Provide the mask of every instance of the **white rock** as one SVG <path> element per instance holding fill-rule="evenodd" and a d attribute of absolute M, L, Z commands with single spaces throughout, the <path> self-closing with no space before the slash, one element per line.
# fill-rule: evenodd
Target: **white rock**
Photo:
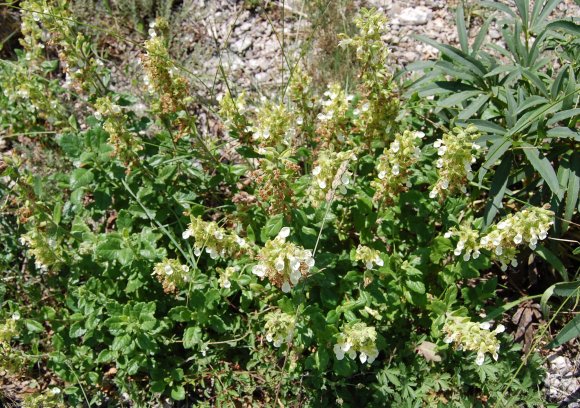
<path fill-rule="evenodd" d="M 231 45 L 231 49 L 235 52 L 238 53 L 242 53 L 249 48 L 252 44 L 252 38 L 248 36 L 244 36 L 246 37 L 241 38 Z"/>
<path fill-rule="evenodd" d="M 430 19 L 432 15 L 431 10 L 422 6 L 417 7 L 409 7 L 402 10 L 398 17 L 399 20 L 402 25 L 423 25 L 427 23 Z"/>

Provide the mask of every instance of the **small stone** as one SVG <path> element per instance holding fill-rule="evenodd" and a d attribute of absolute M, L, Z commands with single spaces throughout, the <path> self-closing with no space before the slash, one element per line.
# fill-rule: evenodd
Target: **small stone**
<path fill-rule="evenodd" d="M 252 44 L 252 38 L 248 36 L 247 36 L 236 41 L 236 42 L 231 45 L 231 49 L 235 52 L 238 53 L 242 53 L 249 48 Z"/>
<path fill-rule="evenodd" d="M 402 10 L 398 17 L 401 24 L 406 25 L 423 25 L 428 22 L 432 15 L 431 10 L 422 6 L 417 7 L 409 7 Z"/>
<path fill-rule="evenodd" d="M 496 40 L 500 38 L 501 38 L 501 34 L 495 29 L 491 29 L 489 32 L 489 34 L 490 38 Z"/>

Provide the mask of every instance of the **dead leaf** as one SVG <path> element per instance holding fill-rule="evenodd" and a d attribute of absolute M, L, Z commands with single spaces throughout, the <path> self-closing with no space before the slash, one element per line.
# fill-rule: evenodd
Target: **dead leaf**
<path fill-rule="evenodd" d="M 438 362 L 442 361 L 441 356 L 439 356 L 436 351 L 436 344 L 426 341 L 424 341 L 415 348 L 415 352 L 423 356 L 427 361 Z"/>
<path fill-rule="evenodd" d="M 514 340 L 523 342 L 523 353 L 528 353 L 532 345 L 535 330 L 534 329 L 534 321 L 539 321 L 541 317 L 540 306 L 529 301 L 522 303 L 512 317 L 512 321 L 517 327 Z"/>

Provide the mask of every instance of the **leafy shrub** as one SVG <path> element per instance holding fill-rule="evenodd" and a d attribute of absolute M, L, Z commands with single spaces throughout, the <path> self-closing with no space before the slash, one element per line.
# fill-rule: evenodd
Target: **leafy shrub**
<path fill-rule="evenodd" d="M 107 91 L 107 75 L 86 34 L 70 35 L 78 28 L 68 19 L 65 5 L 30 0 L 22 18 L 32 28 L 24 40 L 32 55 L 4 64 L 37 73 L 21 84 L 41 91 L 27 94 L 34 108 L 22 123 L 20 109 L 4 110 L 0 122 L 9 133 L 36 127 L 54 130 L 64 170 L 42 175 L 16 154 L 7 158 L 3 173 L 10 210 L 19 221 L 20 249 L 26 256 L 23 295 L 9 285 L 1 314 L 0 345 L 30 368 L 35 362 L 58 376 L 64 393 L 38 396 L 71 405 L 118 403 L 127 397 L 139 405 L 154 405 L 161 397 L 203 406 L 247 403 L 253 405 L 430 405 L 451 406 L 541 404 L 543 399 L 532 391 L 541 381 L 540 358 L 532 354 L 520 368 L 519 348 L 498 324 L 492 332 L 490 321 L 507 309 L 496 295 L 498 266 L 509 269 L 553 233 L 554 212 L 541 206 L 557 192 L 543 190 L 526 206 L 512 204 L 499 221 L 475 199 L 492 172 L 489 156 L 498 143 L 481 132 L 500 128 L 487 113 L 473 126 L 461 126 L 461 112 L 446 132 L 422 122 L 414 101 L 401 100 L 387 67 L 388 55 L 380 39 L 385 17 L 374 11 L 362 10 L 355 22 L 359 34 L 341 38 L 341 47 L 352 47 L 360 66 L 358 87 L 352 95 L 335 83 L 321 95 L 316 94 L 304 70 L 294 67 L 285 100 L 265 100 L 227 93 L 219 104 L 227 135 L 220 140 L 198 133 L 188 80 L 169 57 L 164 36 L 168 25 L 160 19 L 151 29 L 142 59 L 151 96 L 147 113 L 137 110 L 133 98 Z M 58 98 L 61 93 L 88 106 L 86 115 L 63 102 L 63 120 L 52 120 L 36 98 Z M 40 79 L 38 66 L 48 62 L 67 74 L 77 94 Z M 49 42 L 60 58 L 54 62 L 33 51 Z M 0 94 L 0 106 L 14 106 L 15 89 Z M 491 194 L 490 203 L 501 204 L 503 195 Z M 484 174 L 479 183 L 469 183 L 473 173 Z M 526 176 L 537 184 L 543 180 L 534 172 Z M 445 89 L 437 82 L 427 89 Z M 544 169 L 551 161 L 538 158 Z"/>

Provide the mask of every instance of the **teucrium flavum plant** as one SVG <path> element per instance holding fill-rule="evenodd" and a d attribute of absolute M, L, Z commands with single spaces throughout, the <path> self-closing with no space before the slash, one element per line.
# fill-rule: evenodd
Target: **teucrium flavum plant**
<path fill-rule="evenodd" d="M 576 200 L 562 208 L 566 195 L 545 196 L 562 184 L 577 192 L 575 161 L 566 159 L 560 172 L 551 175 L 548 156 L 530 156 L 547 181 L 540 183 L 534 172 L 510 173 L 510 167 L 535 148 L 511 149 L 509 144 L 527 136 L 514 133 L 505 137 L 487 133 L 516 128 L 511 117 L 505 123 L 492 112 L 469 121 L 465 113 L 429 109 L 431 87 L 406 99 L 399 97 L 404 84 L 395 82 L 384 37 L 387 19 L 379 10 L 360 10 L 351 34 L 342 36 L 340 44 L 356 60 L 357 70 L 349 83 L 315 83 L 302 59 L 286 58 L 283 85 L 277 94 L 236 89 L 233 81 L 215 96 L 216 106 L 206 107 L 191 95 L 198 84 L 172 56 L 170 23 L 160 18 L 149 25 L 141 60 L 147 92 L 142 97 L 120 94 L 108 86 L 108 71 L 101 63 L 102 50 L 91 42 L 93 28 L 75 22 L 74 11 L 65 1 L 22 1 L 22 48 L 12 61 L 1 61 L 0 128 L 10 133 L 25 132 L 57 136 L 49 140 L 12 138 L 5 160 L 0 162 L 2 207 L 7 216 L 0 221 L 0 264 L 6 271 L 0 287 L 0 363 L 29 370 L 47 370 L 64 393 L 35 395 L 30 404 L 66 403 L 72 406 L 129 402 L 140 407 L 170 399 L 201 406 L 315 404 L 361 406 L 474 406 L 483 403 L 510 406 L 502 390 L 508 388 L 515 405 L 531 396 L 527 386 L 541 383 L 534 354 L 518 372 L 519 356 L 508 336 L 498 337 L 504 326 L 480 322 L 476 317 L 502 306 L 511 284 L 509 273 L 523 270 L 518 258 L 543 267 L 561 255 L 550 242 L 564 230 L 557 221 L 563 210 L 576 215 Z M 570 120 L 560 125 L 573 132 L 574 110 L 557 115 L 555 106 L 547 115 Z M 497 166 L 493 156 L 504 141 L 511 156 Z M 215 125 L 215 132 L 197 130 L 202 115 Z M 554 135 L 538 134 L 545 152 Z M 498 101 L 516 105 L 515 96 L 499 95 Z M 452 352 L 446 342 L 476 357 Z M 493 88 L 479 99 L 495 97 Z M 35 148 L 47 154 L 39 161 Z M 557 265 L 562 274 L 570 264 Z M 568 73 L 561 83 L 573 83 Z M 526 101 L 525 89 L 516 96 Z M 449 66 L 445 59 L 433 64 Z M 462 89 L 460 82 L 446 85 Z"/>

